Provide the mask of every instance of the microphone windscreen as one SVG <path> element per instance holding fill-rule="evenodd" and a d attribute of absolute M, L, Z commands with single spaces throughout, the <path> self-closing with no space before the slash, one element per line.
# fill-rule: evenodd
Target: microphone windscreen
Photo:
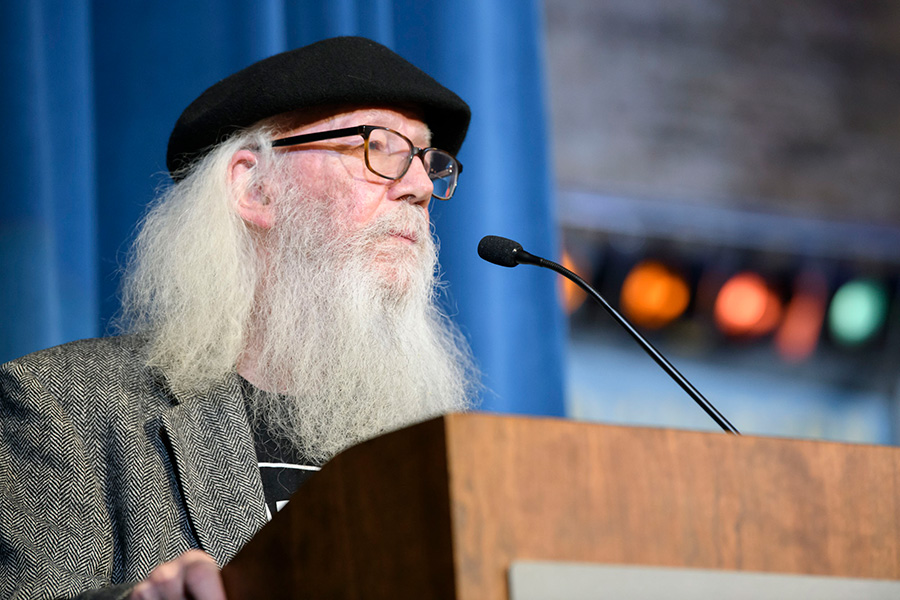
<path fill-rule="evenodd" d="M 519 264 L 516 258 L 516 252 L 522 250 L 521 244 L 509 239 L 497 236 L 490 235 L 482 238 L 478 246 L 478 255 L 483 259 L 494 264 L 507 267 L 514 267 Z"/>

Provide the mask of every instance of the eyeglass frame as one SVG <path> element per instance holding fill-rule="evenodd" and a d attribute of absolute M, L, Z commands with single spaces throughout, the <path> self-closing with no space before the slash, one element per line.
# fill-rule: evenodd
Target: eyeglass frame
<path fill-rule="evenodd" d="M 388 180 L 400 180 L 408 171 L 415 157 L 419 157 L 421 161 L 425 163 L 424 157 L 427 152 L 436 151 L 448 156 L 458 167 L 455 182 L 447 198 L 432 193 L 432 196 L 440 200 L 449 200 L 453 195 L 458 184 L 458 179 L 463 169 L 462 163 L 454 156 L 448 152 L 434 147 L 419 148 L 408 138 L 400 132 L 383 126 L 365 125 L 357 126 L 303 134 L 272 140 L 271 147 L 286 147 L 308 143 L 358 135 L 362 136 L 364 140 L 364 150 L 365 164 L 368 170 L 378 176 Z M 409 155 L 405 166 L 397 177 L 387 176 L 374 170 L 369 161 L 369 134 L 375 130 L 384 130 L 397 135 L 407 142 L 410 148 Z"/>

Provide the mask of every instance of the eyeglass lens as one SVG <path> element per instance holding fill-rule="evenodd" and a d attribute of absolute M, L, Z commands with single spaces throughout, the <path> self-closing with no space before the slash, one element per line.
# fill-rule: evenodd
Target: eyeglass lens
<path fill-rule="evenodd" d="M 369 132 L 368 143 L 368 160 L 370 169 L 382 176 L 392 179 L 396 179 L 403 175 L 412 159 L 413 146 L 406 138 L 395 132 L 385 129 L 374 129 Z M 434 185 L 433 195 L 442 199 L 449 199 L 455 190 L 458 172 L 455 159 L 444 151 L 432 149 L 424 153 L 422 159 L 428 175 Z"/>

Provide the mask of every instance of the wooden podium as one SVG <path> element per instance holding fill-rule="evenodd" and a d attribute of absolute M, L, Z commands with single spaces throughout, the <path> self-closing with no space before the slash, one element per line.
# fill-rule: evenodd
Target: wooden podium
<path fill-rule="evenodd" d="M 467 414 L 440 418 L 366 442 L 339 455 L 304 485 L 285 508 L 222 570 L 229 598 L 355 598 L 506 600 L 508 571 L 513 559 L 683 567 L 900 580 L 900 448 L 779 439 L 661 429 L 587 424 L 561 420 Z"/>

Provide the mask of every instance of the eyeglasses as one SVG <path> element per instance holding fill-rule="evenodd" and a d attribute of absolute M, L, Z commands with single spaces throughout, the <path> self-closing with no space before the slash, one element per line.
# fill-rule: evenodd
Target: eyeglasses
<path fill-rule="evenodd" d="M 391 180 L 400 179 L 406 174 L 415 157 L 420 157 L 428 175 L 434 186 L 432 196 L 442 200 L 449 200 L 455 191 L 462 166 L 451 154 L 436 148 L 418 148 L 408 138 L 396 131 L 381 126 L 361 125 L 359 126 L 299 135 L 275 140 L 271 143 L 273 147 L 284 147 L 325 140 L 358 135 L 364 138 L 365 164 L 369 170 L 379 176 Z"/>

